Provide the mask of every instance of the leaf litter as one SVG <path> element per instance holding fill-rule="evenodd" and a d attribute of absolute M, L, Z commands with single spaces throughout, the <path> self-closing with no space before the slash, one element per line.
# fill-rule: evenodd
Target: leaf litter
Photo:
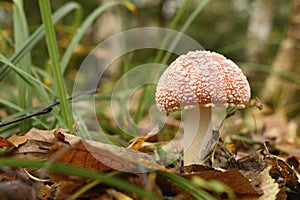
<path fill-rule="evenodd" d="M 88 141 L 70 134 L 68 130 L 58 128 L 51 130 L 40 130 L 33 128 L 27 133 L 22 135 L 15 135 L 7 139 L 0 137 L 0 144 L 1 152 L 5 152 L 3 157 L 11 157 L 34 160 L 63 163 L 106 174 L 112 173 L 127 182 L 141 186 L 149 192 L 166 199 L 195 199 L 195 197 L 171 181 L 156 175 L 155 170 L 163 170 L 169 173 L 175 173 L 189 180 L 200 188 L 205 190 L 218 199 L 269 199 L 273 200 L 298 199 L 300 195 L 299 171 L 300 167 L 300 158 L 299 147 L 295 142 L 296 136 L 292 126 L 283 118 L 279 116 L 272 116 L 268 118 L 255 115 L 255 119 L 260 123 L 242 133 L 236 133 L 247 139 L 235 139 L 224 142 L 220 140 L 215 149 L 214 157 L 206 162 L 207 166 L 197 165 L 182 167 L 179 157 L 177 165 L 165 166 L 163 162 L 154 162 L 152 158 L 148 153 L 157 149 L 157 143 L 161 144 L 158 138 L 160 133 L 153 134 L 135 138 L 129 146 L 125 148 L 93 141 Z M 91 180 L 70 175 L 53 172 L 42 169 L 29 169 L 27 173 L 20 173 L 21 168 L 11 169 L 1 166 L 1 174 L 0 195 L 1 199 L 22 199 L 18 192 L 13 192 L 15 188 L 35 199 L 66 199 L 74 197 L 78 199 L 143 199 L 133 193 L 125 192 Z M 229 137 L 228 128 L 224 130 L 225 138 Z M 270 125 L 270 121 L 275 125 L 277 120 L 277 130 L 273 131 L 274 125 Z M 283 136 L 288 130 L 289 138 Z M 210 181 L 215 187 L 209 188 Z M 201 180 L 208 184 L 201 185 Z M 218 192 L 217 183 L 221 184 Z M 145 173 L 141 173 L 140 169 L 144 169 Z M 283 129 L 289 126 L 289 130 Z"/>

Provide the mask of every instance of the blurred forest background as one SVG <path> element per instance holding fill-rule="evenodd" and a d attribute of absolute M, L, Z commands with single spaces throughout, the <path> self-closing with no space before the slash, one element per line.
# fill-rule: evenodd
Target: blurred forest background
<path fill-rule="evenodd" d="M 220 0 L 211 0 L 203 9 L 188 28 L 185 33 L 200 43 L 205 49 L 218 52 L 235 61 L 244 71 L 250 82 L 252 93 L 252 98 L 258 97 L 264 105 L 264 114 L 279 114 L 285 125 L 292 120 L 294 129 L 300 121 L 300 97 L 299 93 L 300 85 L 300 73 L 298 65 L 300 60 L 300 0 L 230 0 L 226 1 Z M 130 0 L 137 7 L 133 12 L 121 7 L 112 7 L 99 16 L 93 25 L 88 28 L 80 42 L 75 49 L 65 75 L 68 90 L 71 91 L 74 77 L 78 68 L 87 54 L 99 43 L 114 34 L 134 28 L 151 26 L 168 28 L 173 18 L 187 0 Z M 12 5 L 10 1 L 0 1 L 0 8 L 0 50 L 7 58 L 14 53 L 13 30 L 13 22 Z M 64 52 L 71 40 L 74 32 L 72 26 L 74 18 L 72 14 L 67 16 L 56 25 L 56 32 L 60 53 Z M 31 33 L 41 24 L 41 19 L 37 0 L 24 1 L 25 12 Z M 43 69 L 49 71 L 48 56 L 44 39 L 31 52 L 33 65 Z M 148 62 L 147 59 L 153 59 L 153 50 L 133 53 L 129 65 L 134 66 Z M 97 7 L 110 0 L 92 1 L 78 0 L 83 9 L 83 19 L 87 16 Z M 174 29 L 179 30 L 196 6 L 202 2 L 201 0 L 191 0 Z M 51 1 L 53 11 L 69 1 L 61 0 Z M 121 76 L 122 71 L 112 67 L 111 75 L 115 81 Z M 6 117 L 13 111 L 4 107 L 0 113 L 1 119 Z M 14 91 L 14 86 L 9 84 L 13 78 L 8 75 L 5 79 L 8 88 Z M 8 97 L 12 102 L 16 101 L 15 97 L 4 94 L 2 89 L 0 95 Z M 172 61 L 174 57 L 167 62 Z"/>

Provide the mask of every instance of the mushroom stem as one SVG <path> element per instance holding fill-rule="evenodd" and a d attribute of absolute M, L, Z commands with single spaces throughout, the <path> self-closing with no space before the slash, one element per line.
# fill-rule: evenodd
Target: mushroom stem
<path fill-rule="evenodd" d="M 211 150 L 213 146 L 214 142 L 212 130 L 212 108 L 208 107 L 201 106 L 191 109 L 185 110 L 184 125 L 184 164 L 185 166 L 193 164 L 202 164 L 205 158 Z"/>

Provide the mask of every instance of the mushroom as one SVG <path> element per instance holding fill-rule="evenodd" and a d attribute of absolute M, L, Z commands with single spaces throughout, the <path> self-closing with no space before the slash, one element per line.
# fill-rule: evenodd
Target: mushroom
<path fill-rule="evenodd" d="M 250 87 L 246 78 L 239 67 L 233 62 L 222 55 L 217 53 L 203 50 L 196 51 L 191 51 L 184 55 L 179 56 L 162 74 L 157 85 L 156 92 L 156 103 L 159 110 L 167 113 L 167 114 L 176 110 L 183 109 L 185 114 L 184 119 L 184 165 L 198 164 L 202 164 L 211 151 L 215 143 L 219 137 L 219 131 L 214 131 L 214 128 L 219 126 L 224 119 L 225 115 L 219 119 L 215 114 L 214 109 L 222 107 L 225 113 L 227 107 L 234 107 L 239 109 L 244 108 L 250 97 Z"/>

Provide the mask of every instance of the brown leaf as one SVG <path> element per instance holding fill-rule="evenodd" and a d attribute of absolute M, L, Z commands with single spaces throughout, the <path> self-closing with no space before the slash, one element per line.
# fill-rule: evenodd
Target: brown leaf
<path fill-rule="evenodd" d="M 286 188 L 289 188 L 292 192 L 297 194 L 300 195 L 300 184 L 297 176 L 294 170 L 285 162 L 278 157 L 276 156 L 271 155 L 267 155 L 265 158 L 266 163 L 267 163 L 272 167 L 270 171 L 270 174 L 273 179 L 279 184 L 280 189 L 286 191 Z"/>
<path fill-rule="evenodd" d="M 258 185 L 261 189 L 263 188 L 260 180 L 266 179 L 264 178 L 266 177 L 258 178 L 265 175 L 263 175 L 265 169 L 270 168 L 269 173 L 270 177 L 272 178 L 275 183 L 278 183 L 279 192 L 277 194 L 277 199 L 285 199 L 287 195 L 300 195 L 300 184 L 296 174 L 294 170 L 285 162 L 276 156 L 270 155 L 265 155 L 262 151 L 258 151 L 243 158 L 238 160 L 238 163 L 241 169 L 244 170 L 244 175 L 249 179 L 253 180 L 254 185 Z"/>
<path fill-rule="evenodd" d="M 9 182 L 4 182 L 0 183 L 0 199 L 15 199 L 22 200 L 33 199 L 37 199 L 35 191 L 35 188 L 27 184 L 20 181 L 7 181 Z M 25 194 L 27 195 L 24 195 Z"/>
<path fill-rule="evenodd" d="M 297 133 L 296 134 L 297 127 L 297 123 L 296 123 L 292 121 L 288 122 L 284 114 L 279 112 L 278 114 L 268 116 L 264 116 L 262 119 L 264 127 L 264 136 L 268 138 L 275 138 L 277 144 L 284 143 L 294 143 L 296 139 Z"/>
<path fill-rule="evenodd" d="M 151 162 L 152 157 L 146 154 L 136 151 L 129 149 L 124 148 L 102 143 L 91 141 L 86 141 L 80 140 L 73 145 L 64 146 L 60 146 L 53 148 L 50 154 L 50 158 L 51 157 L 55 156 L 57 161 L 81 167 L 88 169 L 102 172 L 107 171 L 118 170 L 123 171 L 138 172 L 149 169 L 152 170 L 158 169 L 162 169 L 164 167 Z M 76 140 L 79 138 L 72 138 Z M 70 142 L 73 143 L 72 139 Z"/>
<path fill-rule="evenodd" d="M 24 144 L 27 140 L 27 135 L 17 135 L 15 134 L 13 135 L 6 140 L 10 141 L 15 147 L 17 147 L 22 144 Z"/>
<path fill-rule="evenodd" d="M 210 158 L 205 164 L 209 166 L 211 166 L 215 168 L 229 169 L 230 168 L 238 168 L 237 162 L 236 162 L 234 153 L 233 153 L 227 148 L 231 145 L 227 143 L 224 143 L 220 138 L 218 142 L 217 142 L 215 150 L 213 156 L 214 156 L 213 161 L 213 163 Z M 236 151 L 232 149 L 236 148 L 235 147 L 233 143 L 231 146 L 231 150 Z"/>
<path fill-rule="evenodd" d="M 46 160 L 48 157 L 48 152 L 49 150 L 57 140 L 54 134 L 54 133 L 58 131 L 63 132 L 67 132 L 66 130 L 58 128 L 59 129 L 47 130 L 39 130 L 35 128 L 32 128 L 27 134 L 26 132 L 27 141 L 24 143 L 20 145 L 13 151 L 9 154 L 9 156 L 13 156 L 15 157 L 27 159 Z"/>
<path fill-rule="evenodd" d="M 243 174 L 236 169 L 230 169 L 223 172 L 215 170 L 207 170 L 199 172 L 195 172 L 192 174 L 187 175 L 186 177 L 190 179 L 191 177 L 195 175 L 207 180 L 215 180 L 223 183 L 227 185 L 232 189 L 235 194 L 260 195 L 260 192 L 253 188 L 250 182 L 247 178 L 245 178 Z"/>
<path fill-rule="evenodd" d="M 86 181 L 80 180 L 82 181 L 72 181 L 62 180 L 58 186 L 57 189 L 57 194 L 55 198 L 55 199 L 60 200 L 70 199 L 70 195 L 73 194 L 81 188 L 85 186 L 85 185 L 89 183 Z M 100 190 L 97 191 L 101 194 L 103 192 Z"/>
<path fill-rule="evenodd" d="M 300 157 L 300 146 L 294 143 L 281 143 L 279 144 L 275 144 L 274 148 L 289 155 L 289 156 L 293 156 Z"/>
<path fill-rule="evenodd" d="M 133 150 L 93 141 L 89 141 L 83 140 L 79 137 L 69 134 L 67 130 L 58 128 L 51 130 L 40 130 L 33 128 L 26 134 L 27 140 L 8 155 L 11 156 L 28 159 L 33 159 L 42 160 L 49 159 L 49 150 L 52 149 L 50 154 L 52 158 L 62 162 L 89 169 L 99 171 L 109 171 L 113 170 L 130 171 L 132 170 L 138 172 L 145 170 L 149 170 L 164 169 L 164 166 L 159 165 L 152 162 L 152 156 Z M 60 140 L 65 145 L 57 145 Z M 2 140 L 8 143 L 5 139 Z M 54 153 L 56 157 L 54 157 Z"/>
<path fill-rule="evenodd" d="M 183 172 L 182 176 L 188 179 L 192 179 L 193 176 L 197 176 L 203 179 L 208 180 L 213 180 L 221 182 L 229 186 L 232 190 L 237 196 L 247 195 L 253 197 L 253 196 L 258 197 L 262 192 L 254 189 L 250 182 L 239 170 L 235 169 L 230 169 L 223 172 L 212 168 L 205 167 L 201 165 L 191 165 L 183 168 Z M 187 195 L 183 190 L 173 183 L 162 178 L 158 177 L 157 184 L 161 187 L 164 194 L 170 196 L 174 196 L 180 194 L 177 198 L 181 197 L 183 193 Z"/>
<path fill-rule="evenodd" d="M 5 138 L 0 136 L 0 147 L 10 147 L 14 146 L 10 141 Z"/>
<path fill-rule="evenodd" d="M 267 165 L 264 161 L 264 155 L 261 150 L 256 152 L 248 155 L 242 158 L 241 158 L 237 161 L 238 163 L 239 168 L 244 171 L 263 171 L 267 166 Z"/>
<path fill-rule="evenodd" d="M 287 163 L 295 169 L 298 173 L 299 175 L 300 173 L 300 157 L 295 156 L 291 156 L 293 157 L 290 157 L 287 159 Z"/>
<path fill-rule="evenodd" d="M 123 193 L 122 193 L 118 191 L 115 191 L 117 190 L 110 188 L 112 189 L 108 189 L 106 190 L 107 194 L 112 198 L 110 199 L 121 200 L 132 200 L 132 198 Z"/>
<path fill-rule="evenodd" d="M 259 200 L 272 199 L 276 199 L 277 197 L 277 195 L 280 191 L 279 186 L 270 175 L 270 172 L 271 168 L 269 165 L 264 171 L 260 173 L 260 177 L 261 181 L 260 187 L 263 191 L 263 195 L 259 197 Z M 280 199 L 282 199 L 281 197 Z"/>
<path fill-rule="evenodd" d="M 138 150 L 142 147 L 143 143 L 150 137 L 148 136 L 142 136 L 144 137 L 139 137 L 135 138 L 133 142 L 128 146 L 129 149 Z"/>

